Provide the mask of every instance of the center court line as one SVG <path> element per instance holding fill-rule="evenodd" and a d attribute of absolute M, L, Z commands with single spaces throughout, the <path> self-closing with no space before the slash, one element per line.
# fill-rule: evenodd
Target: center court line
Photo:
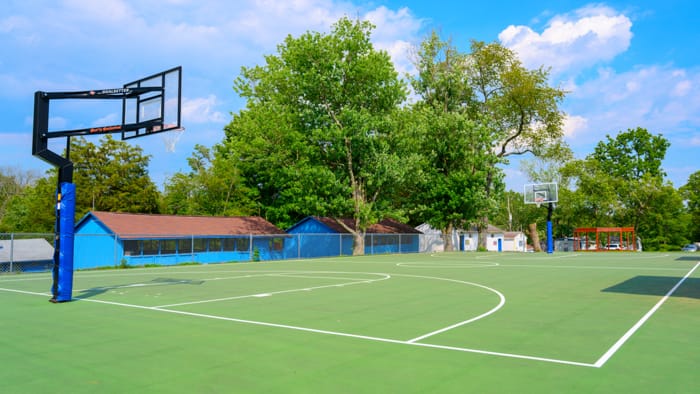
<path fill-rule="evenodd" d="M 598 368 L 603 366 L 624 344 L 668 299 L 700 265 L 699 261 L 683 278 L 681 278 L 675 286 L 667 292 L 665 296 L 660 300 L 632 327 L 593 365 Z"/>

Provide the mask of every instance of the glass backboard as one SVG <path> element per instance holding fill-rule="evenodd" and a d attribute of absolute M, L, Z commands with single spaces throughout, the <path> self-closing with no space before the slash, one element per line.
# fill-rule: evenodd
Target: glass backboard
<path fill-rule="evenodd" d="M 539 205 L 545 203 L 554 203 L 558 202 L 558 187 L 557 183 L 552 182 L 548 183 L 526 184 L 524 187 L 524 204 L 534 204 Z"/>
<path fill-rule="evenodd" d="M 150 134 L 158 133 L 182 128 L 181 123 L 181 91 L 182 77 L 181 66 L 159 73 L 125 84 L 123 89 L 133 89 L 146 91 L 133 98 L 127 98 L 123 99 L 122 122 L 122 139 L 128 139 Z"/>

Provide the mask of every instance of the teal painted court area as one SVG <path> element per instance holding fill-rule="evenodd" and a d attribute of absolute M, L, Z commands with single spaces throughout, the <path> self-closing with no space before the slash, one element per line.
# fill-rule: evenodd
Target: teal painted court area
<path fill-rule="evenodd" d="M 0 275 L 0 344 L 2 361 L 0 379 L 4 393 L 159 392 L 348 392 L 472 392 L 489 393 L 696 392 L 700 347 L 697 335 L 700 324 L 700 255 L 640 253 L 519 254 L 443 253 L 375 256 L 76 272 L 72 302 L 55 305 L 48 302 L 51 280 L 48 274 Z"/>

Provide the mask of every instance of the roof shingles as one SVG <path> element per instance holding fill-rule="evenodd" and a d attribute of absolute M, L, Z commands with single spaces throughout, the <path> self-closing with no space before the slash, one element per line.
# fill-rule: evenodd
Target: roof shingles
<path fill-rule="evenodd" d="M 94 211 L 90 213 L 100 222 L 120 237 L 127 238 L 154 236 L 226 235 L 245 235 L 249 234 L 258 235 L 284 234 L 284 231 L 262 218 L 253 216 L 243 217 L 217 217 L 162 215 L 119 213 Z"/>

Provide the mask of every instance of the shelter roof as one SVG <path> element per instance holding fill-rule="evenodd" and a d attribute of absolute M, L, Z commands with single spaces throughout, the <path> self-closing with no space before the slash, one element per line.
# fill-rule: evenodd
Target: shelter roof
<path fill-rule="evenodd" d="M 190 216 L 143 214 L 121 213 L 94 211 L 89 213 L 78 223 L 77 228 L 91 217 L 98 221 L 112 232 L 122 238 L 132 238 L 162 236 L 188 236 L 241 235 L 264 235 L 283 234 L 285 232 L 263 218 L 254 216 L 236 217 Z"/>
<path fill-rule="evenodd" d="M 404 224 L 392 219 L 385 219 L 371 226 L 367 229 L 367 233 L 388 234 L 422 234 L 422 232 L 406 224 Z M 355 223 L 354 219 L 346 218 L 337 219 L 329 217 L 310 216 L 304 219 L 294 226 L 292 228 L 305 221 L 310 220 L 315 220 L 323 224 L 332 230 L 338 233 L 349 233 L 349 231 L 342 225 L 338 222 L 342 222 L 348 228 L 355 230 Z"/>
<path fill-rule="evenodd" d="M 46 240 L 41 237 L 36 239 L 24 239 L 0 240 L 0 262 L 18 262 L 45 261 L 53 259 L 54 249 L 52 245 Z"/>

